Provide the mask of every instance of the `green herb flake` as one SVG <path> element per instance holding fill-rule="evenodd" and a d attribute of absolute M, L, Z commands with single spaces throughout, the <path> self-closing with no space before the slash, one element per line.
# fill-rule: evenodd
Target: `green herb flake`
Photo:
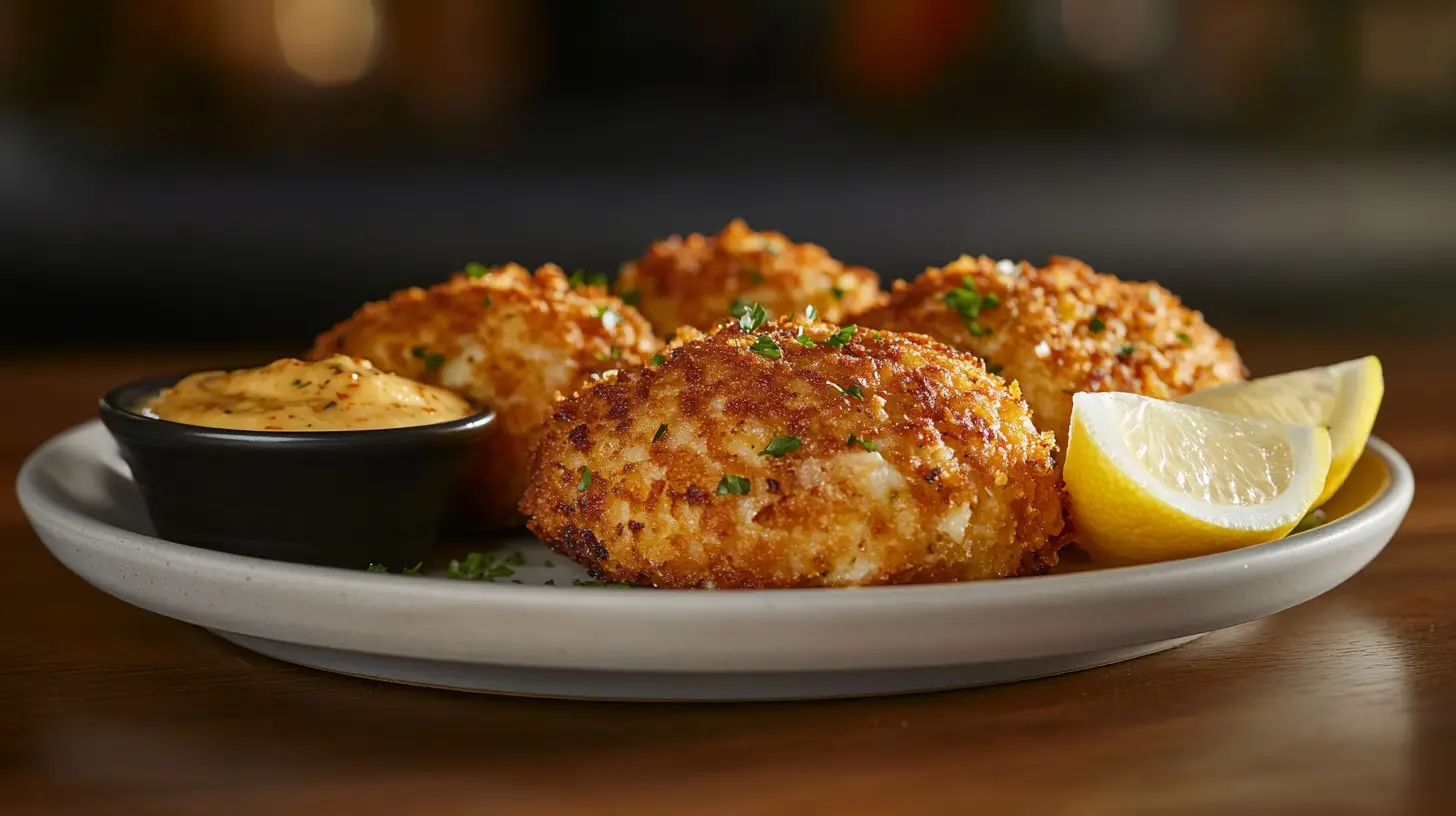
<path fill-rule="evenodd" d="M 425 368 L 428 373 L 437 373 L 446 362 L 444 355 L 435 353 L 431 353 L 424 356 Z"/>
<path fill-rule="evenodd" d="M 521 566 L 525 564 L 525 559 L 523 554 L 518 551 L 515 551 L 503 561 L 505 564 L 513 566 Z"/>
<path fill-rule="evenodd" d="M 311 381 L 306 381 L 299 379 L 294 379 L 291 384 L 294 388 L 302 388 L 312 384 Z"/>
<path fill-rule="evenodd" d="M 411 355 L 415 358 L 420 359 L 425 357 L 427 353 L 427 347 L 423 346 L 417 346 L 410 349 Z"/>
<path fill-rule="evenodd" d="M 831 294 L 836 301 L 842 300 L 845 293 L 845 290 L 837 286 L 833 286 L 830 290 Z"/>
<path fill-rule="evenodd" d="M 779 360 L 782 356 L 782 349 L 770 335 L 766 334 L 762 334 L 757 337 L 755 341 L 749 348 L 749 350 L 769 360 Z"/>
<path fill-rule="evenodd" d="M 778 458 L 797 451 L 803 443 L 799 438 L 792 436 L 782 436 L 773 439 L 759 454 Z"/>
<path fill-rule="evenodd" d="M 1004 370 L 1002 365 L 994 363 L 988 363 L 986 366 L 986 370 L 989 374 L 1000 375 Z"/>
<path fill-rule="evenodd" d="M 1176 334 L 1177 339 L 1186 346 L 1192 346 L 1193 342 L 1190 336 L 1186 333 L 1181 331 Z"/>
<path fill-rule="evenodd" d="M 592 474 L 588 466 L 584 465 L 580 469 L 580 478 L 577 487 L 577 492 L 584 492 L 589 489 L 592 479 Z"/>
<path fill-rule="evenodd" d="M 806 348 L 814 348 L 816 344 L 812 337 L 802 332 L 800 332 L 795 339 L 800 345 Z"/>
<path fill-rule="evenodd" d="M 492 582 L 502 578 L 509 578 L 516 573 L 507 563 L 487 553 L 473 552 L 468 554 L 464 560 L 453 559 L 447 564 L 446 577 L 451 579 Z"/>
<path fill-rule="evenodd" d="M 853 398 L 862 400 L 864 398 L 862 388 L 856 384 L 852 384 L 843 388 L 843 392 L 848 396 Z"/>
<path fill-rule="evenodd" d="M 750 307 L 750 303 L 742 298 L 736 298 L 730 303 L 729 314 L 735 318 L 741 318 Z"/>
<path fill-rule="evenodd" d="M 417 562 L 416 564 L 405 569 L 402 574 L 407 575 L 418 576 L 422 574 L 423 562 Z"/>
<path fill-rule="evenodd" d="M 641 290 L 635 288 L 621 292 L 620 298 L 623 303 L 634 307 L 639 305 L 641 300 Z"/>
<path fill-rule="evenodd" d="M 661 353 L 653 355 L 650 361 L 653 366 L 660 366 L 666 361 L 666 357 Z"/>
<path fill-rule="evenodd" d="M 1129 359 L 1136 351 L 1136 346 L 1132 344 L 1123 344 L 1117 353 L 1117 355 L 1120 359 L 1125 360 Z"/>
<path fill-rule="evenodd" d="M 465 265 L 464 271 L 468 278 L 474 280 L 482 278 L 488 274 L 490 270 L 485 266 L 476 262 L 470 262 Z"/>
<path fill-rule="evenodd" d="M 805 316 L 806 320 L 812 323 L 818 319 L 818 310 L 812 305 L 808 305 L 805 310 Z"/>
<path fill-rule="evenodd" d="M 1102 333 L 1106 328 L 1106 323 L 1098 316 L 1094 315 L 1090 320 L 1088 326 L 1090 332 L 1095 333 Z"/>
<path fill-rule="evenodd" d="M 334 408 L 338 405 L 337 401 L 329 400 L 322 408 L 322 410 L 329 410 Z"/>
<path fill-rule="evenodd" d="M 751 284 L 756 285 L 763 283 L 764 278 L 761 272 L 756 269 L 748 270 L 748 278 Z"/>
<path fill-rule="evenodd" d="M 719 495 L 748 495 L 751 488 L 751 483 L 748 477 L 725 474 L 717 485 L 715 492 Z"/>
<path fill-rule="evenodd" d="M 660 441 L 668 432 L 668 425 L 665 423 L 661 423 L 658 427 L 652 438 L 652 442 Z"/>
<path fill-rule="evenodd" d="M 847 440 L 847 446 L 851 447 L 858 446 L 862 447 L 866 452 L 875 452 L 877 449 L 877 444 L 872 440 L 861 438 L 851 433 Z"/>
<path fill-rule="evenodd" d="M 483 307 L 489 309 L 493 304 L 492 298 L 486 295 L 483 299 Z"/>
<path fill-rule="evenodd" d="M 1000 303 L 999 297 L 993 293 L 982 295 L 976 289 L 974 280 L 968 276 L 962 279 L 962 285 L 943 294 L 941 300 L 959 313 L 968 330 L 973 336 L 980 337 L 990 334 L 991 330 L 980 325 L 978 319 L 982 312 L 999 307 Z"/>
<path fill-rule="evenodd" d="M 573 288 L 579 288 L 583 286 L 599 286 L 604 287 L 607 281 L 605 273 L 597 272 L 588 273 L 586 270 L 578 268 L 568 277 L 568 284 Z"/>
<path fill-rule="evenodd" d="M 740 330 L 746 333 L 754 332 L 761 327 L 767 319 L 767 312 L 761 305 L 756 303 L 747 304 L 737 316 Z"/>
<path fill-rule="evenodd" d="M 385 565 L 377 563 L 371 563 L 367 566 L 366 571 L 372 573 L 388 573 L 388 569 Z"/>
<path fill-rule="evenodd" d="M 851 324 L 841 328 L 824 341 L 830 346 L 836 348 L 844 348 L 850 341 L 857 329 L 857 325 Z"/>

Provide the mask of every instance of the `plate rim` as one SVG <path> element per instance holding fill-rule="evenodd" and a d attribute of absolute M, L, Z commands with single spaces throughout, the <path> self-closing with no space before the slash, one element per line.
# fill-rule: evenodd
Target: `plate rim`
<path fill-rule="evenodd" d="M 55 436 L 26 458 L 17 480 L 17 496 L 31 524 L 65 532 L 60 546 L 42 539 L 52 555 L 88 583 L 142 608 L 196 625 L 308 645 L 404 657 L 599 670 L 780 671 L 945 665 L 1068 653 L 1090 641 L 1094 649 L 1161 640 L 1253 620 L 1317 597 L 1355 574 L 1384 548 L 1405 516 L 1415 491 L 1410 465 L 1390 445 L 1372 436 L 1370 450 L 1384 462 L 1389 477 L 1380 491 L 1344 517 L 1280 541 L 1234 551 L 1162 563 L 1001 580 L 922 585 L 722 591 L 684 590 L 604 592 L 600 589 L 432 580 L 272 561 L 195 548 L 124 529 L 57 504 L 44 495 L 38 479 L 51 456 L 88 432 L 110 439 L 94 419 Z M 406 637 L 400 633 L 259 613 L 252 595 L 239 595 L 220 607 L 168 601 L 119 575 L 109 583 L 71 564 L 58 550 L 121 561 L 133 571 L 149 569 L 166 578 L 181 576 L 227 591 L 270 591 L 294 605 L 333 613 L 364 596 L 375 618 L 392 613 L 512 615 L 533 625 L 527 634 L 486 632 L 463 639 Z M 1243 581 L 1265 582 L 1262 594 L 1164 619 L 1126 621 L 1132 606 L 1183 596 L 1235 591 Z M 782 620 L 802 634 L 833 626 L 813 654 L 745 634 L 744 625 L 759 625 Z M 679 638 L 677 654 L 661 643 L 622 653 L 581 633 L 634 622 L 642 626 L 628 635 Z M 1046 609 L 1044 619 L 1012 625 L 1017 638 L 1002 632 L 995 615 Z M 1068 627 L 1055 615 L 1089 608 L 1112 613 L 1110 618 Z M 537 639 L 541 628 L 560 633 L 573 646 Z M 907 632 L 893 627 L 910 619 L 936 631 Z M 102 454 L 87 440 L 79 449 L 99 463 Z M 690 629 L 697 638 L 729 638 L 706 646 L 683 635 Z"/>

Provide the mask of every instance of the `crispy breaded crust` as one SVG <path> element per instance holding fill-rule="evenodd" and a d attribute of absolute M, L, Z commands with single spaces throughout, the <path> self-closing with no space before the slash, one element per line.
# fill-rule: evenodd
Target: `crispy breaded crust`
<path fill-rule="evenodd" d="M 1207 324 L 1201 313 L 1185 308 L 1177 297 L 1157 284 L 1128 282 L 1097 272 L 1074 258 L 1053 257 L 1045 268 L 964 256 L 942 269 L 931 268 L 910 283 L 895 282 L 888 305 L 859 317 L 861 324 L 892 330 L 916 330 L 981 357 L 1019 383 L 1039 428 L 1056 432 L 1060 446 L 1065 449 L 1073 393 L 1080 391 L 1126 391 L 1169 400 L 1202 388 L 1241 379 L 1247 374 L 1233 343 Z M 975 321 L 982 333 L 978 336 L 961 312 L 946 303 L 947 292 L 962 288 L 968 279 L 982 297 L 994 293 L 1000 305 L 982 310 Z"/>
<path fill-rule="evenodd" d="M 836 323 L 883 302 L 877 274 L 865 268 L 845 265 L 829 255 L 823 247 L 811 243 L 796 244 L 778 232 L 754 232 L 742 220 L 734 219 L 716 236 L 692 234 L 684 238 L 676 235 L 651 245 L 643 257 L 624 266 L 613 287 L 618 294 L 637 300 L 638 307 L 662 336 L 686 325 L 704 330 L 728 315 L 735 300 L 761 303 L 772 317 L 794 315 L 813 305 L 822 319 Z"/>
<path fill-rule="evenodd" d="M 532 273 L 512 263 L 474 279 L 463 272 L 430 289 L 413 288 L 394 293 L 388 300 L 367 304 L 348 319 L 318 337 L 308 358 L 319 359 L 338 353 L 367 358 L 378 368 L 426 383 L 442 385 L 497 411 L 496 428 L 487 438 L 469 485 L 469 497 L 481 521 L 490 527 L 520 522 L 515 508 L 525 488 L 529 456 L 558 393 L 570 393 L 594 374 L 620 366 L 642 364 L 662 346 L 643 317 L 599 286 L 572 287 L 560 268 L 549 264 Z"/>
<path fill-rule="evenodd" d="M 604 580 L 662 587 L 766 588 L 940 582 L 1024 575 L 1052 566 L 1067 535 L 1064 495 L 1054 464 L 1052 436 L 1037 432 L 1014 387 L 986 372 L 979 361 L 923 336 L 859 330 L 841 350 L 829 342 L 837 326 L 778 321 L 748 334 L 732 324 L 676 343 L 663 365 L 621 370 L 558 404 L 533 460 L 532 479 L 521 505 L 533 533 Z M 801 445 L 776 457 L 761 453 L 779 437 L 794 437 Z M 775 360 L 749 349 L 770 336 L 782 355 Z M 747 495 L 733 494 L 727 476 L 747 478 Z M 796 339 L 801 331 L 815 342 L 811 349 Z"/>

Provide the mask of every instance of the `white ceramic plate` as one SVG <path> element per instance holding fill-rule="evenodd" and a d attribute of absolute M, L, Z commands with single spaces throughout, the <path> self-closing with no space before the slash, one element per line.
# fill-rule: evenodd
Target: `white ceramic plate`
<path fill-rule="evenodd" d="M 153 538 L 138 492 L 105 429 L 90 421 L 47 442 L 26 461 L 18 481 L 19 502 L 53 555 L 88 582 L 128 603 L 208 629 L 248 649 L 306 666 L 393 681 L 459 689 L 545 696 L 627 699 L 769 699 L 849 696 L 932 690 L 1025 679 L 1103 665 L 1170 648 L 1207 632 L 1278 612 L 1330 590 L 1364 567 L 1393 536 L 1409 507 L 1414 487 L 1409 467 L 1392 448 L 1375 439 L 1342 492 L 1327 506 L 1334 521 L 1276 543 L 1161 565 L 1108 569 L 1072 564 L 1060 575 L 930 586 L 716 592 L 578 587 L 585 574 L 533 541 L 489 542 L 499 556 L 521 553 L 514 575 L 493 583 L 381 574 L 285 564 L 193 548 Z"/>

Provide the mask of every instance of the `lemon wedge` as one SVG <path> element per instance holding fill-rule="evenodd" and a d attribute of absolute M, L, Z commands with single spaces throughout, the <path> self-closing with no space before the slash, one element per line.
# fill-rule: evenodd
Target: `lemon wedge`
<path fill-rule="evenodd" d="M 1064 471 L 1079 546 L 1102 564 L 1129 564 L 1168 560 L 1231 550 L 1282 538 L 1306 515 L 1324 487 L 1331 460 L 1330 435 L 1324 428 L 1242 416 L 1125 393 L 1076 393 Z"/>
<path fill-rule="evenodd" d="M 1333 365 L 1280 374 L 1211 388 L 1183 397 L 1180 402 L 1244 416 L 1276 420 L 1288 423 L 1323 426 L 1329 429 L 1332 447 L 1332 460 L 1325 487 L 1313 507 L 1322 506 L 1343 484 L 1364 450 L 1378 413 L 1384 392 L 1381 362 L 1374 355 Z"/>

